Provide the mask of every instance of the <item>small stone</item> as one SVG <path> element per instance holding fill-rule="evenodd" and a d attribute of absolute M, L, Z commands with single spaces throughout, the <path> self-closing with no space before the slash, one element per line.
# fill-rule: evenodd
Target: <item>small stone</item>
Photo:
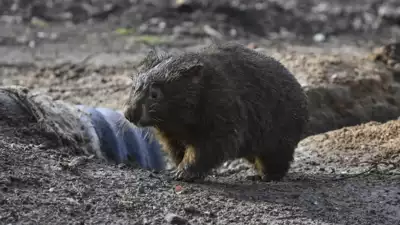
<path fill-rule="evenodd" d="M 119 169 L 123 169 L 127 168 L 127 165 L 123 163 L 119 163 L 121 164 L 117 164 L 116 167 Z"/>
<path fill-rule="evenodd" d="M 205 210 L 204 215 L 211 217 L 216 217 L 216 214 L 212 212 L 208 211 L 206 211 Z"/>
<path fill-rule="evenodd" d="M 310 161 L 309 164 L 313 166 L 315 166 L 319 165 L 319 163 L 315 161 Z"/>
<path fill-rule="evenodd" d="M 54 33 L 50 33 L 49 38 L 51 40 L 55 40 L 60 36 L 58 34 L 53 32 Z"/>
<path fill-rule="evenodd" d="M 77 157 L 72 160 L 70 160 L 72 161 L 68 163 L 68 167 L 73 168 L 75 168 L 82 165 L 87 161 L 87 157 L 85 156 L 80 156 L 78 157 Z"/>
<path fill-rule="evenodd" d="M 251 49 L 255 49 L 257 47 L 255 43 L 252 42 L 248 44 L 247 47 Z"/>
<path fill-rule="evenodd" d="M 177 185 L 174 190 L 176 194 L 187 194 L 192 193 L 195 191 L 189 187 L 184 188 L 180 185 Z"/>
<path fill-rule="evenodd" d="M 44 32 L 38 32 L 37 34 L 37 38 L 38 37 L 42 39 L 46 38 L 48 35 Z"/>
<path fill-rule="evenodd" d="M 166 25 L 166 22 L 162 21 L 158 24 L 158 29 L 159 27 L 160 31 L 163 31 L 166 27 L 167 23 Z"/>
<path fill-rule="evenodd" d="M 143 225 L 147 224 L 151 224 L 151 221 L 149 219 L 145 218 L 142 219 L 142 224 L 145 224 Z"/>
<path fill-rule="evenodd" d="M 400 7 L 394 7 L 388 4 L 387 4 L 379 7 L 378 11 L 378 15 L 383 18 L 388 19 L 396 20 L 400 18 Z"/>
<path fill-rule="evenodd" d="M 230 29 L 229 33 L 231 37 L 236 37 L 238 33 L 236 29 Z"/>
<path fill-rule="evenodd" d="M 199 214 L 201 213 L 196 207 L 192 206 L 186 206 L 184 209 L 184 210 L 186 213 L 195 214 Z"/>
<path fill-rule="evenodd" d="M 29 38 L 26 36 L 18 36 L 20 37 L 16 37 L 16 41 L 21 44 L 25 44 L 29 43 Z"/>
<path fill-rule="evenodd" d="M 175 187 L 175 193 L 179 195 L 184 194 L 189 194 L 194 192 L 194 190 L 188 187 L 184 188 L 182 186 L 178 185 L 180 187 Z"/>
<path fill-rule="evenodd" d="M 144 187 L 141 185 L 137 188 L 136 192 L 136 196 L 137 195 L 144 193 L 145 191 Z"/>
<path fill-rule="evenodd" d="M 220 39 L 224 38 L 223 37 L 223 35 L 218 31 L 209 25 L 207 24 L 203 26 L 203 31 L 210 36 Z"/>
<path fill-rule="evenodd" d="M 178 193 L 182 191 L 183 189 L 184 188 L 180 185 L 176 185 L 178 186 L 175 186 L 175 192 Z"/>
<path fill-rule="evenodd" d="M 179 6 L 184 4 L 188 2 L 184 0 L 176 0 L 175 2 L 176 6 Z"/>
<path fill-rule="evenodd" d="M 45 21 L 35 17 L 34 16 L 31 20 L 31 24 L 38 27 L 45 27 L 49 25 L 45 22 Z"/>
<path fill-rule="evenodd" d="M 169 213 L 165 216 L 165 220 L 170 224 L 174 224 L 179 225 L 189 224 L 188 220 L 173 213 Z"/>
<path fill-rule="evenodd" d="M 400 71 L 400 63 L 397 63 L 397 62 L 392 65 L 392 66 L 394 70 L 399 71 Z"/>
<path fill-rule="evenodd" d="M 32 41 L 29 41 L 28 45 L 30 48 L 34 48 L 36 45 L 35 41 L 31 40 Z"/>
<path fill-rule="evenodd" d="M 326 38 L 324 34 L 320 33 L 318 33 L 313 36 L 313 40 L 316 42 L 321 42 L 325 41 Z"/>

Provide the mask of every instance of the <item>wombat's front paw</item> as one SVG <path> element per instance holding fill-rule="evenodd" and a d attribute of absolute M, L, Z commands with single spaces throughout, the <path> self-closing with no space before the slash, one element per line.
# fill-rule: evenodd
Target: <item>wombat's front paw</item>
<path fill-rule="evenodd" d="M 193 172 L 191 171 L 187 168 L 179 168 L 178 166 L 178 168 L 172 171 L 171 174 L 173 179 L 177 181 L 193 182 L 197 180 L 201 180 L 204 179 L 205 175 L 205 174 Z"/>

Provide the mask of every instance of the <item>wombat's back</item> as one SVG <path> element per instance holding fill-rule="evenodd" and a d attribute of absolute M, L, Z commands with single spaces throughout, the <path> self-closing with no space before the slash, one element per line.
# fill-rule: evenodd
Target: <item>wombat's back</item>
<path fill-rule="evenodd" d="M 288 141 L 297 144 L 308 120 L 307 98 L 303 91 L 301 86 L 291 72 L 286 69 L 281 63 L 274 59 L 238 44 L 232 43 L 225 43 L 227 44 L 214 45 L 204 50 L 204 60 L 210 64 L 216 72 L 211 79 L 212 89 L 217 89 L 226 90 L 229 94 L 234 96 L 239 99 L 245 114 L 246 123 L 248 126 L 245 139 L 251 139 L 258 138 L 264 140 L 268 137 L 267 141 L 270 145 L 272 140 L 279 141 L 283 136 L 287 137 Z"/>

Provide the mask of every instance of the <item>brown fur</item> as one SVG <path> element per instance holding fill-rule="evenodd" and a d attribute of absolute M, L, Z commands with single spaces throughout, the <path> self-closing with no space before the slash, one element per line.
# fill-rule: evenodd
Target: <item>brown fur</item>
<path fill-rule="evenodd" d="M 214 44 L 198 52 L 190 52 L 171 56 L 166 54 L 158 55 L 152 52 L 146 60 L 142 69 L 136 77 L 125 113 L 127 119 L 138 126 L 154 126 L 156 136 L 177 166 L 175 177 L 187 181 L 204 176 L 212 169 L 229 159 L 245 158 L 254 165 L 263 180 L 280 180 L 285 176 L 293 159 L 294 150 L 300 140 L 308 119 L 307 99 L 300 85 L 291 73 L 281 64 L 273 59 L 236 43 Z"/>

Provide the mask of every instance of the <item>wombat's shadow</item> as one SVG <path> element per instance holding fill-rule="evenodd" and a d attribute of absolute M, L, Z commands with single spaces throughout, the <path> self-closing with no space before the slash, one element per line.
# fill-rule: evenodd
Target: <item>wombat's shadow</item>
<path fill-rule="evenodd" d="M 276 204 L 288 207 L 293 207 L 301 209 L 301 215 L 293 215 L 293 218 L 306 217 L 320 221 L 335 223 L 339 222 L 348 223 L 352 220 L 357 221 L 361 219 L 368 223 L 372 222 L 378 218 L 387 218 L 390 213 L 383 211 L 381 216 L 379 213 L 369 214 L 367 209 L 379 208 L 384 209 L 382 200 L 371 196 L 371 191 L 379 191 L 392 186 L 390 182 L 385 183 L 383 179 L 375 176 L 361 177 L 349 177 L 342 179 L 337 179 L 338 175 L 312 174 L 301 174 L 291 172 L 281 182 L 256 182 L 247 180 L 244 178 L 235 179 L 218 177 L 207 179 L 200 184 L 202 188 L 206 189 L 211 192 L 230 198 L 234 198 L 241 201 L 250 201 L 256 204 Z M 385 198 L 391 199 L 393 197 L 387 196 Z"/>

